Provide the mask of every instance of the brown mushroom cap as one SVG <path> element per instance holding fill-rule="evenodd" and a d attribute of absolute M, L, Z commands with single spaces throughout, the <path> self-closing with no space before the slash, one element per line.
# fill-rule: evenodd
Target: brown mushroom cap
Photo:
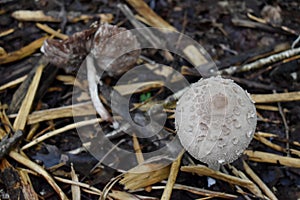
<path fill-rule="evenodd" d="M 224 79 L 220 77 L 212 77 L 207 79 L 202 79 L 196 83 L 192 84 L 190 88 L 178 101 L 175 114 L 175 124 L 179 138 L 183 146 L 192 156 L 201 161 L 208 164 L 212 168 L 218 169 L 221 164 L 230 163 L 237 159 L 248 146 L 253 137 L 256 126 L 257 119 L 255 106 L 248 93 L 230 79 Z"/>

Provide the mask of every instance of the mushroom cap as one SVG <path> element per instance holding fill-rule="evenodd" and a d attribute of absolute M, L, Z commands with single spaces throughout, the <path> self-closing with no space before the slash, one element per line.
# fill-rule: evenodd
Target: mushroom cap
<path fill-rule="evenodd" d="M 200 80 L 192 85 L 179 100 L 176 107 L 175 118 L 175 124 L 178 136 L 183 146 L 192 156 L 200 161 L 208 164 L 210 168 L 218 169 L 221 164 L 230 163 L 238 158 L 248 146 L 252 139 L 255 131 L 257 119 L 255 106 L 249 94 L 238 85 L 229 79 L 224 79 L 218 76 Z"/>

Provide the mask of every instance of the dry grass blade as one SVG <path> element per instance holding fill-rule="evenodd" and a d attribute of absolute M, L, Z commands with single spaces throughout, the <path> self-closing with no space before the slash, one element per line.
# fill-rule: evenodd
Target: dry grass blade
<path fill-rule="evenodd" d="M 257 184 L 261 189 L 268 197 L 269 198 L 272 200 L 277 200 L 277 198 L 273 193 L 267 186 L 259 177 L 259 176 L 255 174 L 255 173 L 245 161 L 243 161 L 243 165 L 246 172 Z"/>
<path fill-rule="evenodd" d="M 283 102 L 296 101 L 300 101 L 300 91 L 295 92 L 280 93 L 272 94 L 252 94 L 251 97 L 255 102 L 256 103 L 266 103 Z"/>
<path fill-rule="evenodd" d="M 136 157 L 138 164 L 142 164 L 144 161 L 143 152 L 142 154 L 142 149 L 139 142 L 137 137 L 135 133 L 133 133 L 132 137 L 134 150 L 135 152 Z M 148 185 L 145 189 L 145 190 L 150 192 L 151 191 L 151 187 L 149 186 Z"/>
<path fill-rule="evenodd" d="M 138 163 L 139 164 L 140 164 L 144 162 L 144 158 L 142 152 L 138 139 L 135 133 L 134 133 L 132 137 L 134 150 L 135 152 Z"/>
<path fill-rule="evenodd" d="M 54 30 L 47 25 L 38 23 L 36 23 L 36 25 L 37 27 L 51 35 L 52 35 L 63 40 L 68 38 L 68 36 L 64 34 L 60 33 L 59 32 Z"/>
<path fill-rule="evenodd" d="M 127 0 L 127 1 L 131 6 L 135 8 L 137 12 L 145 18 L 153 27 L 166 28 L 172 30 L 177 30 L 154 12 L 143 0 Z"/>
<path fill-rule="evenodd" d="M 136 190 L 136 189 L 145 187 L 161 181 L 167 178 L 169 174 L 170 170 L 170 166 L 168 166 L 161 168 L 162 166 L 158 163 L 153 163 L 155 164 L 148 163 L 150 164 L 143 164 L 136 167 L 132 169 L 124 175 L 123 179 L 119 182 L 124 185 L 125 185 L 125 189 Z M 140 170 L 144 172 L 141 173 Z"/>
<path fill-rule="evenodd" d="M 282 147 L 279 145 L 275 144 L 271 142 L 265 138 L 257 134 L 255 134 L 254 136 L 254 140 L 255 139 L 259 141 L 269 147 L 278 151 L 282 152 L 286 152 L 286 149 Z"/>
<path fill-rule="evenodd" d="M 196 47 L 192 45 L 188 45 L 188 46 L 184 48 L 183 53 L 187 56 L 189 57 L 191 63 L 195 66 L 200 66 L 207 63 L 208 62 L 201 52 L 199 52 L 199 51 Z"/>
<path fill-rule="evenodd" d="M 11 28 L 10 29 L 3 31 L 0 32 L 0 37 L 3 37 L 10 34 L 14 32 L 14 30 L 15 29 Z"/>
<path fill-rule="evenodd" d="M 54 180 L 55 179 L 61 182 L 68 184 L 76 185 L 77 186 L 88 189 L 94 192 L 98 195 L 101 195 L 102 193 L 102 191 L 88 184 L 76 181 L 68 180 L 70 179 L 65 179 L 60 177 L 54 176 Z"/>
<path fill-rule="evenodd" d="M 141 92 L 146 91 L 151 89 L 155 89 L 160 88 L 165 85 L 163 81 L 150 81 L 148 82 L 143 82 L 130 84 L 124 85 L 118 85 L 113 88 L 120 93 L 122 95 L 130 95 L 132 94 Z"/>
<path fill-rule="evenodd" d="M 128 193 L 123 191 L 119 191 L 113 190 L 112 191 L 109 195 L 111 197 L 115 199 L 128 200 L 143 200 L 141 199 L 150 200 L 157 200 L 157 198 L 153 197 L 137 195 Z"/>
<path fill-rule="evenodd" d="M 16 19 L 20 21 L 26 21 L 45 22 L 60 22 L 63 20 L 58 17 L 54 17 L 49 15 L 47 15 L 41 10 L 33 10 L 35 11 L 29 10 L 18 10 L 13 12 L 11 16 Z M 74 23 L 91 19 L 98 17 L 101 19 L 101 22 L 106 22 L 110 23 L 113 19 L 113 15 L 109 13 L 104 13 L 100 14 L 90 15 L 81 14 L 80 16 L 74 15 L 74 13 L 67 13 L 67 17 L 68 21 Z M 58 13 L 53 14 L 54 16 L 58 16 L 60 12 L 56 12 Z"/>
<path fill-rule="evenodd" d="M 27 199 L 33 200 L 37 200 L 39 199 L 38 196 L 34 190 L 34 189 L 29 176 L 27 171 L 20 169 L 18 169 L 18 170 L 20 177 L 20 178 L 23 183 L 23 194 L 28 194 L 28 196 L 24 198 Z"/>
<path fill-rule="evenodd" d="M 23 76 L 7 83 L 1 86 L 0 87 L 0 91 L 7 89 L 11 87 L 13 87 L 20 83 L 21 83 L 26 79 L 27 75 L 26 75 L 24 76 Z"/>
<path fill-rule="evenodd" d="M 81 196 L 80 187 L 76 185 L 71 185 L 72 196 L 72 200 L 80 200 L 81 198 Z M 77 174 L 76 174 L 72 163 L 71 166 L 71 175 L 72 181 L 74 181 L 78 182 L 79 181 L 78 178 Z"/>
<path fill-rule="evenodd" d="M 44 110 L 36 111 L 30 114 L 28 117 L 27 123 L 31 125 L 39 122 L 56 119 L 68 117 L 86 116 L 89 115 L 96 115 L 96 112 L 91 102 L 83 102 L 85 103 L 74 104 L 69 106 L 65 106 L 57 108 L 53 108 Z M 13 115 L 9 116 L 13 118 Z"/>
<path fill-rule="evenodd" d="M 30 85 L 28 89 L 28 91 L 23 101 L 20 109 L 14 123 L 13 128 L 16 130 L 21 129 L 19 130 L 23 130 L 25 127 L 27 119 L 29 113 L 35 96 L 42 74 L 44 68 L 47 64 L 47 61 L 46 61 L 42 58 L 39 63 L 39 66 L 36 68 L 36 72 L 31 84 Z"/>
<path fill-rule="evenodd" d="M 239 170 L 235 167 L 229 164 L 228 165 L 229 169 L 233 172 L 232 173 L 238 177 L 242 178 L 242 179 L 251 181 L 253 183 L 254 187 L 254 189 L 250 188 L 249 189 L 250 191 L 258 197 L 262 199 L 264 198 L 262 192 L 257 185 L 250 180 L 243 172 Z"/>
<path fill-rule="evenodd" d="M 283 148 L 282 146 L 275 144 L 265 138 L 265 136 L 260 135 L 256 133 L 254 136 L 254 138 L 267 146 L 275 150 L 286 153 L 288 152 L 287 148 Z M 290 153 L 296 155 L 300 157 L 300 151 L 295 149 L 289 149 Z M 288 141 L 287 139 L 286 141 Z"/>
<path fill-rule="evenodd" d="M 0 64 L 4 64 L 20 60 L 26 57 L 31 55 L 32 54 L 37 50 L 43 45 L 44 40 L 48 38 L 48 36 L 44 36 L 32 42 L 26 46 L 16 51 L 0 56 Z"/>
<path fill-rule="evenodd" d="M 284 165 L 290 167 L 300 168 L 300 159 L 296 158 L 287 157 L 278 155 L 275 154 L 258 151 L 247 150 L 243 153 L 246 155 L 247 155 L 249 160 L 257 162 L 263 162 L 268 163 L 279 164 Z"/>
<path fill-rule="evenodd" d="M 266 105 L 255 105 L 256 107 L 256 109 L 258 109 L 270 111 L 279 111 L 278 107 L 274 106 Z M 285 113 L 290 111 L 287 109 L 283 109 L 283 110 Z"/>
<path fill-rule="evenodd" d="M 177 159 L 172 163 L 169 176 L 168 179 L 168 181 L 164 190 L 163 194 L 161 198 L 161 200 L 169 200 L 171 197 L 172 192 L 174 184 L 175 184 L 178 173 L 179 170 L 182 157 L 185 151 L 183 149 L 182 151 L 179 155 Z"/>
<path fill-rule="evenodd" d="M 205 196 L 209 198 L 218 198 L 231 199 L 235 199 L 238 197 L 235 195 L 229 194 L 222 192 L 212 191 L 205 189 L 189 186 L 184 185 L 180 184 L 174 184 L 173 190 L 174 189 L 178 190 L 182 190 L 195 194 Z M 152 189 L 161 189 L 166 188 L 163 186 L 152 186 Z"/>
<path fill-rule="evenodd" d="M 43 135 L 42 136 L 35 139 L 22 147 L 22 150 L 24 150 L 33 146 L 47 139 L 56 135 L 75 128 L 84 126 L 91 125 L 93 124 L 102 122 L 102 119 L 96 118 L 97 119 L 93 119 L 86 121 L 82 121 L 80 122 L 67 125 L 66 126 L 47 133 Z"/>
<path fill-rule="evenodd" d="M 177 31 L 176 28 L 175 28 L 159 16 L 143 1 L 141 0 L 127 0 L 127 1 L 131 6 L 135 8 L 138 13 L 145 19 L 150 26 L 166 29 L 165 31 L 167 32 L 172 31 Z M 184 54 L 188 57 L 190 62 L 195 66 L 203 66 L 203 65 L 208 63 L 208 61 L 204 56 L 195 46 L 191 45 L 185 47 L 183 51 Z"/>
<path fill-rule="evenodd" d="M 225 174 L 218 171 L 213 170 L 207 167 L 200 165 L 196 165 L 198 166 L 185 166 L 181 167 L 181 171 L 193 173 L 195 173 L 201 176 L 203 175 L 207 176 L 224 181 L 232 184 L 237 185 L 242 187 L 247 188 L 252 191 L 256 191 L 256 187 L 251 181 L 242 179 L 237 177 Z"/>
<path fill-rule="evenodd" d="M 123 174 L 121 174 L 111 179 L 106 185 L 103 190 L 103 194 L 100 196 L 99 200 L 105 200 L 107 197 L 109 192 L 114 185 L 122 178 Z"/>
<path fill-rule="evenodd" d="M 61 189 L 56 183 L 53 179 L 43 168 L 25 157 L 18 153 L 14 151 L 9 152 L 9 156 L 18 162 L 22 164 L 36 172 L 43 176 L 53 188 L 57 193 L 59 195 L 60 199 L 64 200 L 68 199 L 67 197 Z"/>

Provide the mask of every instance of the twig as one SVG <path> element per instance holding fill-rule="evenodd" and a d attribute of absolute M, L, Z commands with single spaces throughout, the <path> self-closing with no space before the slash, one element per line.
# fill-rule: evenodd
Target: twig
<path fill-rule="evenodd" d="M 294 49 L 290 49 L 276 54 L 271 55 L 271 56 L 264 58 L 261 59 L 248 64 L 246 64 L 240 67 L 234 66 L 228 68 L 223 70 L 219 71 L 220 74 L 227 74 L 231 75 L 235 73 L 239 73 L 257 69 L 262 68 L 263 66 L 272 64 L 281 60 L 283 60 L 297 55 L 300 54 L 300 47 Z"/>
<path fill-rule="evenodd" d="M 300 39 L 300 35 L 299 35 L 296 40 L 292 43 L 291 47 L 293 50 L 298 43 L 299 43 Z"/>
<path fill-rule="evenodd" d="M 281 106 L 281 103 L 279 102 L 277 102 L 278 107 L 280 115 L 281 115 L 285 129 L 285 134 L 287 142 L 286 143 L 286 150 L 287 156 L 290 156 L 290 152 L 289 139 L 289 128 L 287 123 L 286 118 L 284 114 L 283 110 Z M 277 91 L 273 90 L 273 93 L 276 94 L 276 92 Z"/>
<path fill-rule="evenodd" d="M 23 136 L 23 132 L 21 130 L 17 130 L 12 137 L 10 137 L 9 139 L 8 134 L 3 138 L 2 139 L 0 143 L 0 160 L 7 154 L 8 154 L 11 149 L 21 140 Z"/>

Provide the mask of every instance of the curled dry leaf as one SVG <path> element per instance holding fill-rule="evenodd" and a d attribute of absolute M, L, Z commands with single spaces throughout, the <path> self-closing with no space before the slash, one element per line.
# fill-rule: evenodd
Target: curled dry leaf
<path fill-rule="evenodd" d="M 192 156 L 201 161 L 208 164 L 210 168 L 218 169 L 220 164 L 230 163 L 239 157 L 247 147 L 252 139 L 256 126 L 257 119 L 255 106 L 250 98 L 250 95 L 239 86 L 229 79 L 224 79 L 220 77 L 212 77 L 207 79 L 203 79 L 192 85 L 190 89 L 180 98 L 177 105 L 175 115 L 175 122 L 178 136 L 183 146 Z"/>

